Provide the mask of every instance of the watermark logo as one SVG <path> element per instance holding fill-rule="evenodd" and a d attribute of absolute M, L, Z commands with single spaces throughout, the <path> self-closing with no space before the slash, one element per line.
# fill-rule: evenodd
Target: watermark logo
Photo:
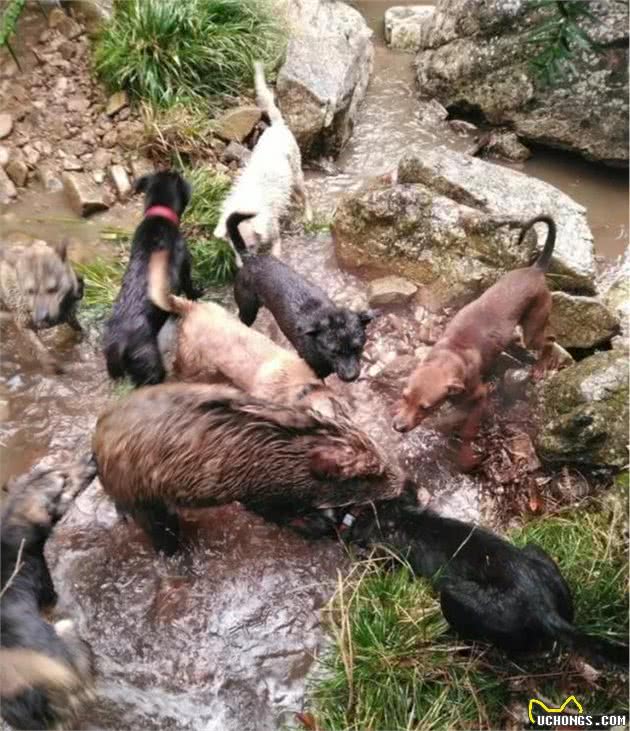
<path fill-rule="evenodd" d="M 626 726 L 628 721 L 627 715 L 619 714 L 596 715 L 585 713 L 582 705 L 575 696 L 571 695 L 558 707 L 551 707 L 538 699 L 529 699 L 528 714 L 531 729 L 579 729 L 583 728 L 602 729 L 609 729 L 619 726 Z"/>

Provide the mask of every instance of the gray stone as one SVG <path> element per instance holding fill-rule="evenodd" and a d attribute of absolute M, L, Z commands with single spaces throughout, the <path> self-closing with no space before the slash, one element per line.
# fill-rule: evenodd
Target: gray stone
<path fill-rule="evenodd" d="M 421 30 L 421 47 L 415 60 L 421 97 L 435 97 L 448 108 L 476 109 L 492 124 L 509 126 L 523 139 L 580 153 L 586 158 L 624 167 L 628 165 L 628 3 L 591 0 L 588 5 L 596 20 L 580 20 L 582 30 L 602 45 L 599 49 L 576 45 L 562 83 L 544 84 L 533 74 L 531 62 L 537 47 L 528 41 L 532 33 L 549 21 L 549 14 L 557 12 L 554 2 L 544 7 L 526 0 L 488 0 L 484 3 L 467 0 L 440 0 L 433 16 Z"/>
<path fill-rule="evenodd" d="M 73 39 L 78 37 L 82 33 L 82 29 L 75 19 L 68 15 L 60 8 L 54 8 L 48 16 L 48 23 L 50 28 L 55 28 L 64 36 L 69 39 Z"/>
<path fill-rule="evenodd" d="M 111 18 L 113 13 L 113 0 L 68 0 L 69 5 L 80 20 L 86 24 L 89 33 L 93 33 L 97 32 L 103 24 Z"/>
<path fill-rule="evenodd" d="M 127 197 L 131 190 L 131 185 L 125 168 L 121 165 L 113 165 L 110 169 L 110 174 L 119 198 L 123 199 Z"/>
<path fill-rule="evenodd" d="M 4 169 L 5 168 L 0 168 L 0 204 L 5 204 L 11 202 L 9 201 L 17 196 L 17 191 L 14 184 L 8 176 Z"/>
<path fill-rule="evenodd" d="M 244 106 L 229 110 L 216 121 L 216 134 L 221 138 L 227 141 L 233 141 L 241 143 L 250 135 L 256 125 L 260 120 L 262 115 L 260 109 L 254 106 Z"/>
<path fill-rule="evenodd" d="M 76 157 L 72 156 L 69 156 L 63 159 L 63 169 L 66 171 L 83 171 L 83 162 Z"/>
<path fill-rule="evenodd" d="M 285 61 L 278 74 L 277 85 L 278 102 L 285 120 L 293 132 L 305 156 L 337 155 L 350 136 L 358 107 L 364 96 L 372 69 L 374 52 L 372 41 L 372 32 L 359 12 L 338 0 L 304 0 L 300 2 L 290 2 L 288 6 L 289 41 Z"/>
<path fill-rule="evenodd" d="M 0 145 L 0 168 L 5 168 L 10 158 L 10 151 L 7 147 Z"/>
<path fill-rule="evenodd" d="M 402 276 L 422 286 L 424 302 L 433 309 L 466 303 L 489 287 L 506 271 L 528 264 L 546 238 L 546 228 L 541 225 L 527 235 L 522 246 L 516 246 L 522 222 L 543 211 L 553 216 L 558 226 L 558 236 L 549 276 L 553 288 L 588 294 L 595 294 L 593 243 L 584 208 L 553 186 L 514 170 L 441 148 L 423 151 L 422 158 L 404 157 L 399 164 L 396 184 L 382 183 L 367 185 L 340 198 L 334 215 L 332 229 L 339 261 L 343 266 L 359 267 Z"/>
<path fill-rule="evenodd" d="M 112 153 L 108 150 L 98 148 L 94 153 L 90 162 L 90 169 L 104 169 L 108 167 L 111 163 L 112 159 Z"/>
<path fill-rule="evenodd" d="M 86 175 L 82 174 L 65 172 L 62 176 L 62 180 L 64 188 L 65 194 L 72 208 L 79 216 L 86 217 L 93 213 L 100 211 L 105 210 L 109 207 L 104 199 L 103 192 L 94 185 Z"/>
<path fill-rule="evenodd" d="M 136 180 L 145 175 L 153 173 L 155 170 L 155 166 L 150 159 L 142 157 L 132 160 L 131 167 L 133 179 Z"/>
<path fill-rule="evenodd" d="M 16 186 L 21 187 L 25 185 L 28 175 L 28 167 L 22 159 L 12 158 L 5 168 L 7 174 Z"/>
<path fill-rule="evenodd" d="M 41 155 L 39 151 L 31 144 L 26 144 L 22 149 L 25 158 L 30 167 L 34 167 L 40 161 Z"/>
<path fill-rule="evenodd" d="M 608 280 L 602 288 L 603 292 L 602 299 L 605 305 L 620 319 L 621 335 L 613 339 L 613 347 L 630 347 L 630 249 L 627 249 L 623 258 L 608 276 Z"/>
<path fill-rule="evenodd" d="M 221 158 L 222 162 L 228 164 L 235 161 L 240 167 L 245 165 L 251 157 L 251 151 L 243 145 L 237 142 L 230 142 L 222 154 Z"/>
<path fill-rule="evenodd" d="M 522 162 L 531 157 L 531 151 L 524 145 L 520 141 L 518 137 L 514 132 L 506 131 L 496 131 L 481 136 L 470 154 L 476 155 L 480 153 L 489 156 L 514 162 Z"/>
<path fill-rule="evenodd" d="M 392 48 L 407 51 L 414 51 L 418 49 L 420 44 L 422 26 L 426 24 L 435 11 L 435 6 L 416 5 L 414 6 L 394 6 L 387 9 L 384 15 L 384 33 L 387 44 Z"/>
<path fill-rule="evenodd" d="M 629 418 L 628 395 L 628 352 L 612 350 L 595 354 L 543 381 L 537 389 L 540 406 L 540 427 L 535 442 L 539 457 L 548 462 L 574 463 L 623 467 L 628 463 L 628 426 Z"/>
<path fill-rule="evenodd" d="M 63 190 L 63 183 L 57 175 L 55 170 L 49 165 L 45 164 L 40 164 L 37 169 L 37 176 L 46 190 L 50 192 L 58 192 Z"/>
<path fill-rule="evenodd" d="M 89 100 L 84 97 L 74 97 L 66 100 L 66 107 L 69 112 L 77 112 L 81 113 L 85 112 L 89 108 L 90 104 Z"/>
<path fill-rule="evenodd" d="M 13 128 L 13 118 L 11 114 L 7 113 L 0 113 L 0 139 L 3 139 L 9 136 Z"/>
<path fill-rule="evenodd" d="M 396 276 L 389 276 L 373 280 L 369 283 L 368 292 L 368 301 L 370 306 L 374 307 L 401 304 L 403 304 L 413 297 L 418 289 L 417 285 L 403 278 Z"/>
<path fill-rule="evenodd" d="M 128 97 L 126 91 L 122 90 L 114 93 L 109 97 L 106 108 L 106 114 L 111 117 L 128 105 Z"/>
<path fill-rule="evenodd" d="M 550 321 L 551 329 L 559 344 L 565 348 L 592 348 L 610 341 L 619 331 L 620 323 L 616 316 L 600 301 L 591 297 L 577 296 L 562 292 L 554 292 L 552 296 L 553 303 Z"/>

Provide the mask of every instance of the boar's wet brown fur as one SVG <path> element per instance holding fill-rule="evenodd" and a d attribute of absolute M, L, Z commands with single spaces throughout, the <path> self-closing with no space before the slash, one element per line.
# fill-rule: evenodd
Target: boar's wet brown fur
<path fill-rule="evenodd" d="M 123 511 L 129 512 L 151 537 L 156 549 L 171 553 L 177 549 L 179 527 L 175 507 L 207 507 L 238 501 L 269 519 L 282 523 L 314 510 L 396 496 L 402 488 L 402 476 L 367 435 L 345 418 L 331 420 L 315 412 L 259 401 L 227 386 L 192 384 L 167 384 L 137 391 L 116 404 L 99 418 L 94 436 L 93 447 L 103 488 Z"/>

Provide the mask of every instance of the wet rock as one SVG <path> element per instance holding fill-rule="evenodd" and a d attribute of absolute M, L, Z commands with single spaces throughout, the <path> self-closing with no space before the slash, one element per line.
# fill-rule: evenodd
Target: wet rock
<path fill-rule="evenodd" d="M 531 157 L 531 151 L 524 145 L 520 141 L 518 137 L 515 133 L 507 131 L 497 131 L 488 133 L 481 136 L 468 154 L 475 155 L 483 154 L 489 156 L 515 162 L 522 162 Z"/>
<path fill-rule="evenodd" d="M 94 153 L 90 162 L 91 169 L 104 169 L 108 167 L 111 163 L 112 157 L 112 153 L 108 150 L 103 149 L 99 147 Z"/>
<path fill-rule="evenodd" d="M 289 41 L 285 61 L 278 75 L 277 84 L 278 102 L 287 123 L 293 132 L 305 156 L 337 155 L 350 136 L 358 106 L 364 97 L 373 65 L 372 32 L 359 12 L 338 0 L 305 0 L 288 4 Z"/>
<path fill-rule="evenodd" d="M 132 174 L 135 181 L 144 175 L 150 174 L 154 172 L 155 168 L 154 164 L 147 158 L 139 158 L 132 160 L 131 165 Z"/>
<path fill-rule="evenodd" d="M 629 411 L 627 394 L 628 374 L 628 352 L 613 350 L 593 355 L 543 381 L 537 390 L 540 407 L 540 427 L 535 442 L 538 453 L 543 460 L 550 462 L 564 462 L 594 465 L 605 465 L 621 468 L 628 463 L 628 431 Z"/>
<path fill-rule="evenodd" d="M 457 134 L 462 137 L 466 137 L 472 134 L 478 130 L 478 128 L 475 124 L 459 119 L 453 119 L 448 122 L 449 127 Z"/>
<path fill-rule="evenodd" d="M 630 250 L 627 249 L 625 255 L 605 286 L 602 299 L 606 306 L 619 318 L 621 331 L 621 335 L 613 339 L 613 347 L 630 347 Z"/>
<path fill-rule="evenodd" d="M 416 6 L 394 6 L 387 9 L 384 15 L 384 33 L 387 44 L 394 49 L 409 51 L 415 51 L 420 47 L 421 29 L 431 17 L 435 11 L 435 6 L 414 5 Z"/>
<path fill-rule="evenodd" d="M 92 646 L 103 681 L 99 686 L 98 701 L 76 725 L 81 728 L 139 729 L 150 731 L 173 729 L 228 731 L 270 731 L 290 724 L 302 702 L 306 675 L 321 645 L 320 611 L 334 589 L 335 572 L 348 570 L 342 551 L 335 541 L 309 541 L 265 522 L 237 506 L 205 511 L 189 511 L 184 528 L 190 543 L 182 553 L 168 560 L 155 555 L 133 522 L 122 522 L 96 482 L 76 500 L 47 546 L 52 575 L 60 595 L 60 610 L 70 610 L 81 634 Z"/>
<path fill-rule="evenodd" d="M 237 142 L 230 142 L 222 154 L 221 158 L 222 162 L 229 165 L 231 162 L 236 162 L 240 168 L 247 163 L 251 156 L 251 151 L 243 145 Z"/>
<path fill-rule="evenodd" d="M 448 116 L 448 110 L 434 99 L 430 100 L 420 100 L 418 103 L 419 108 L 418 113 L 419 118 L 427 122 L 442 122 L 446 120 Z"/>
<path fill-rule="evenodd" d="M 565 348 L 592 348 L 610 341 L 613 336 L 619 332 L 620 323 L 616 316 L 600 301 L 591 297 L 577 296 L 562 292 L 554 292 L 552 296 L 553 303 L 550 321 L 550 326 L 559 344 Z"/>
<path fill-rule="evenodd" d="M 60 8 L 54 8 L 50 13 L 48 17 L 48 23 L 50 28 L 57 29 L 62 35 L 71 40 L 78 37 L 82 33 L 82 29 L 76 20 L 68 15 Z"/>
<path fill-rule="evenodd" d="M 37 169 L 37 175 L 46 190 L 50 192 L 57 192 L 63 190 L 63 183 L 57 175 L 55 170 L 49 164 L 40 164 Z"/>
<path fill-rule="evenodd" d="M 338 259 L 345 266 L 370 268 L 384 274 L 394 273 L 421 285 L 424 304 L 435 310 L 448 304 L 461 304 L 477 296 L 507 271 L 530 263 L 544 242 L 546 231 L 542 225 L 528 234 L 522 246 L 516 246 L 522 223 L 538 213 L 548 212 L 554 217 L 559 230 L 549 278 L 554 287 L 589 294 L 595 294 L 593 243 L 584 208 L 553 186 L 514 170 L 441 148 L 423 151 L 422 157 L 405 156 L 399 163 L 396 184 L 372 184 L 341 197 L 331 225 Z"/>
<path fill-rule="evenodd" d="M 17 191 L 14 184 L 5 171 L 4 168 L 0 168 L 0 204 L 4 204 L 8 203 L 17 196 Z"/>
<path fill-rule="evenodd" d="M 450 109 L 476 110 L 494 125 L 509 125 L 520 138 L 577 152 L 588 158 L 614 165 L 628 166 L 628 3 L 593 0 L 588 7 L 596 18 L 580 20 L 581 29 L 602 46 L 598 49 L 589 48 L 587 44 L 575 48 L 571 58 L 572 68 L 567 65 L 565 78 L 561 84 L 543 84 L 533 75 L 531 63 L 535 50 L 528 40 L 532 33 L 549 21 L 550 14 L 557 12 L 553 2 L 543 6 L 523 0 L 490 0 L 481 4 L 464 0 L 442 0 L 433 16 L 421 30 L 421 47 L 415 60 L 421 96 L 435 97 Z"/>
<path fill-rule="evenodd" d="M 125 168 L 121 165 L 113 165 L 110 169 L 110 174 L 115 187 L 117 194 L 120 199 L 123 199 L 127 197 L 131 190 L 131 185 Z"/>
<path fill-rule="evenodd" d="M 403 304 L 413 297 L 419 288 L 410 281 L 400 277 L 394 276 L 389 276 L 371 281 L 368 288 L 368 301 L 370 306 L 374 307 L 390 305 Z"/>
<path fill-rule="evenodd" d="M 372 386 L 389 399 L 396 401 L 400 399 L 400 395 L 408 378 L 418 364 L 419 360 L 415 356 L 409 355 L 401 355 L 395 357 L 388 363 L 382 367 L 378 365 L 369 374 L 372 378 Z"/>
<path fill-rule="evenodd" d="M 128 105 L 128 97 L 126 91 L 122 90 L 111 95 L 108 100 L 106 108 L 106 113 L 109 117 L 113 116 Z"/>
<path fill-rule="evenodd" d="M 227 141 L 233 141 L 242 143 L 251 133 L 262 117 L 260 109 L 255 106 L 244 106 L 229 110 L 216 121 L 216 134 L 221 138 Z"/>
<path fill-rule="evenodd" d="M 120 124 L 118 128 L 117 140 L 119 144 L 128 149 L 133 150 L 137 149 L 141 147 L 144 139 L 144 125 L 138 121 L 127 121 Z M 105 137 L 102 141 L 105 142 Z"/>
<path fill-rule="evenodd" d="M 25 185 L 28 175 L 28 167 L 24 161 L 16 158 L 9 160 L 9 163 L 5 166 L 6 173 L 16 186 L 21 187 Z"/>
<path fill-rule="evenodd" d="M 13 128 L 13 116 L 8 113 L 0 113 L 0 139 L 3 139 L 9 136 Z"/>
<path fill-rule="evenodd" d="M 83 170 L 83 164 L 77 157 L 73 156 L 69 156 L 63 159 L 63 169 L 66 171 L 73 171 L 75 172 Z"/>
<path fill-rule="evenodd" d="M 67 172 L 62 175 L 62 180 L 65 194 L 73 210 L 80 216 L 85 217 L 91 214 L 102 210 L 106 210 L 109 206 L 104 199 L 103 192 L 95 186 L 85 174 L 69 173 Z"/>
<path fill-rule="evenodd" d="M 25 159 L 29 166 L 33 167 L 37 165 L 41 157 L 39 150 L 37 150 L 33 144 L 27 144 L 22 148 Z"/>

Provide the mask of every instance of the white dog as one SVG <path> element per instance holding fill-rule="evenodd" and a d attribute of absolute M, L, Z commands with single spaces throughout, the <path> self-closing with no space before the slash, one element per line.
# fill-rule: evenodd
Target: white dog
<path fill-rule="evenodd" d="M 223 204 L 221 216 L 214 232 L 215 237 L 227 239 L 226 219 L 234 212 L 256 212 L 255 216 L 248 222 L 257 248 L 271 246 L 272 254 L 280 255 L 280 218 L 288 210 L 293 189 L 304 206 L 307 221 L 312 219 L 312 212 L 308 200 L 301 165 L 301 154 L 294 136 L 286 124 L 270 90 L 266 84 L 262 63 L 257 62 L 254 66 L 255 72 L 255 86 L 258 106 L 269 116 L 271 124 L 262 134 L 253 151 L 250 159 Z M 244 236 L 250 245 L 252 236 Z M 241 261 L 237 252 L 237 260 L 240 267 Z"/>

